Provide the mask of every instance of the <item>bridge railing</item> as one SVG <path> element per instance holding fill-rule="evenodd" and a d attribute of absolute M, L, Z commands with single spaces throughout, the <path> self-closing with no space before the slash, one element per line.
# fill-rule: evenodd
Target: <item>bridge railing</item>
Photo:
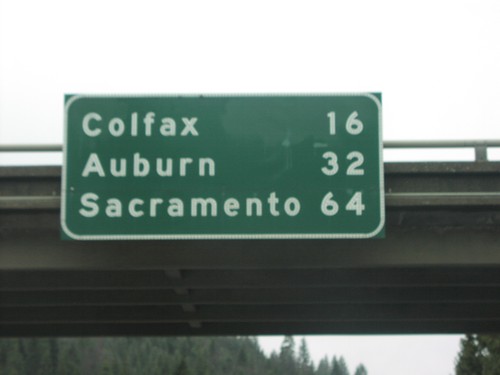
<path fill-rule="evenodd" d="M 415 141 L 385 141 L 383 144 L 385 150 L 431 149 L 470 149 L 474 151 L 475 161 L 480 162 L 488 161 L 488 149 L 495 148 L 500 148 L 500 140 L 430 140 L 421 141 L 417 140 Z M 63 145 L 59 144 L 6 144 L 0 146 L 0 153 L 44 153 L 48 152 L 59 153 L 63 151 Z"/>

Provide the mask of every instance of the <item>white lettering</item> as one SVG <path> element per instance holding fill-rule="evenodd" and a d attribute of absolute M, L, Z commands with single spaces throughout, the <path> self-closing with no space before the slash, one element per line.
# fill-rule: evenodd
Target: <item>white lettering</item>
<path fill-rule="evenodd" d="M 160 133 L 164 136 L 175 136 L 176 134 L 176 124 L 174 119 L 168 117 L 161 119 L 162 123 L 162 124 L 160 128 Z"/>
<path fill-rule="evenodd" d="M 211 198 L 192 198 L 191 201 L 191 216 L 196 217 L 198 216 L 198 211 L 197 207 L 200 206 L 201 210 L 201 216 L 204 217 L 208 216 L 208 206 L 210 206 L 210 210 L 212 218 L 217 216 L 217 203 L 215 199 Z"/>
<path fill-rule="evenodd" d="M 123 120 L 119 118 L 114 118 L 109 122 L 108 127 L 109 131 L 111 135 L 115 137 L 119 137 L 123 135 L 125 131 L 125 124 Z"/>
<path fill-rule="evenodd" d="M 276 197 L 276 193 L 274 192 L 272 192 L 269 197 L 268 200 L 268 202 L 270 206 L 270 212 L 272 216 L 279 216 L 280 214 L 278 210 L 277 209 L 277 204 L 279 203 L 279 199 Z"/>
<path fill-rule="evenodd" d="M 359 167 L 363 166 L 364 161 L 364 157 L 363 154 L 357 151 L 353 151 L 348 154 L 347 157 L 348 160 L 354 160 L 349 166 L 347 170 L 347 175 L 351 175 L 356 176 L 364 175 L 364 169 Z"/>
<path fill-rule="evenodd" d="M 138 134 L 138 114 L 137 112 L 133 112 L 131 116 L 131 136 L 136 137 Z"/>
<path fill-rule="evenodd" d="M 117 159 L 113 158 L 110 161 L 110 170 L 111 174 L 115 177 L 125 177 L 126 175 L 126 159 L 122 158 L 120 160 L 120 167 L 118 170 L 117 165 Z"/>
<path fill-rule="evenodd" d="M 215 163 L 213 159 L 209 158 L 200 158 L 199 161 L 199 175 L 201 176 L 205 176 L 206 167 L 208 166 L 208 175 L 210 176 L 214 176 L 215 174 Z"/>
<path fill-rule="evenodd" d="M 150 170 L 150 165 L 148 160 L 144 158 L 141 157 L 139 153 L 134 153 L 133 164 L 133 175 L 136 177 L 144 177 L 148 175 Z"/>
<path fill-rule="evenodd" d="M 192 163 L 194 159 L 190 158 L 180 158 L 180 170 L 179 172 L 180 176 L 186 176 L 186 169 L 187 165 Z"/>
<path fill-rule="evenodd" d="M 224 206 L 224 212 L 225 212 L 227 216 L 234 217 L 238 215 L 238 211 L 240 207 L 240 205 L 238 201 L 234 198 L 230 198 L 225 201 Z"/>
<path fill-rule="evenodd" d="M 99 207 L 96 202 L 99 198 L 97 194 L 91 193 L 87 193 L 82 195 L 81 200 L 81 205 L 85 207 L 79 210 L 80 215 L 81 215 L 87 218 L 91 218 L 96 216 L 99 212 Z"/>
<path fill-rule="evenodd" d="M 136 218 L 140 217 L 144 215 L 144 213 L 142 210 L 138 210 L 137 207 L 137 206 L 141 206 L 145 203 L 144 202 L 142 199 L 134 198 L 129 202 L 128 209 L 131 216 Z"/>
<path fill-rule="evenodd" d="M 246 203 L 246 215 L 249 216 L 253 216 L 253 208 L 251 207 L 255 206 L 256 216 L 262 216 L 262 201 L 258 198 L 247 198 Z"/>
<path fill-rule="evenodd" d="M 173 172 L 172 165 L 173 163 L 171 158 L 169 158 L 165 159 L 165 168 L 163 168 L 163 161 L 161 158 L 157 158 L 156 166 L 157 174 L 162 177 L 168 177 L 172 176 Z"/>
<path fill-rule="evenodd" d="M 148 176 L 152 173 L 161 177 L 171 177 L 175 175 L 181 177 L 185 177 L 189 175 L 196 175 L 202 177 L 215 176 L 216 170 L 216 162 L 211 158 L 203 158 L 195 159 L 188 157 L 183 157 L 178 159 L 168 158 L 158 158 L 150 160 L 137 152 L 132 155 L 131 161 L 127 158 L 111 158 L 102 161 L 97 153 L 91 153 L 88 158 L 82 171 L 82 177 L 88 177 L 95 173 L 100 177 L 110 176 L 119 178 L 126 177 L 130 174 L 135 177 L 144 177 Z"/>
<path fill-rule="evenodd" d="M 300 211 L 301 207 L 300 203 L 298 199 L 294 197 L 290 197 L 285 201 L 284 208 L 285 212 L 290 216 L 297 216 Z"/>
<path fill-rule="evenodd" d="M 167 210 L 168 215 L 172 217 L 183 217 L 184 215 L 184 204 L 182 200 L 178 198 L 173 198 L 169 200 L 169 206 Z"/>
<path fill-rule="evenodd" d="M 162 136 L 168 137 L 177 135 L 177 122 L 180 123 L 182 120 L 183 128 L 180 132 L 180 136 L 200 136 L 196 126 L 198 121 L 198 117 L 183 117 L 178 121 L 171 117 L 162 117 L 160 126 L 154 127 L 156 114 L 155 112 L 149 112 L 144 115 L 142 119 L 143 126 L 140 130 L 139 117 L 139 112 L 132 112 L 129 119 L 124 119 L 119 117 L 115 117 L 106 119 L 108 133 L 114 137 L 120 137 L 128 134 L 132 137 L 137 137 L 141 134 L 148 137 L 153 136 L 159 132 Z M 85 135 L 89 137 L 96 137 L 102 134 L 103 130 L 101 126 L 100 122 L 104 121 L 102 116 L 98 113 L 94 112 L 89 112 L 82 118 L 82 129 Z"/>
<path fill-rule="evenodd" d="M 332 176 L 336 174 L 339 170 L 338 159 L 337 155 L 334 152 L 328 151 L 323 154 L 323 158 L 327 160 L 328 162 L 328 167 L 322 167 L 321 169 L 324 174 L 328 176 Z"/>
<path fill-rule="evenodd" d="M 152 124 L 154 123 L 155 113 L 153 112 L 148 112 L 144 118 L 145 131 L 145 135 L 147 136 L 151 136 L 152 134 Z"/>
<path fill-rule="evenodd" d="M 337 214 L 339 210 L 339 206 L 337 202 L 333 199 L 333 193 L 329 191 L 324 197 L 321 204 L 321 209 L 322 213 L 326 216 L 333 216 Z"/>
<path fill-rule="evenodd" d="M 107 200 L 107 206 L 105 212 L 108 217 L 122 217 L 122 206 L 121 202 L 117 199 L 116 198 L 112 198 Z"/>
<path fill-rule="evenodd" d="M 101 163 L 97 154 L 95 153 L 91 153 L 82 173 L 82 177 L 88 177 L 90 173 L 96 173 L 101 177 L 105 177 L 105 173 Z"/>
<path fill-rule="evenodd" d="M 82 124 L 82 127 L 85 134 L 90 137 L 94 137 L 98 136 L 101 132 L 101 129 L 97 128 L 92 130 L 89 126 L 90 119 L 91 120 L 101 121 L 102 117 L 97 113 L 91 112 L 84 116 Z"/>
<path fill-rule="evenodd" d="M 183 199 L 174 197 L 169 199 L 157 197 L 133 197 L 126 201 L 113 197 L 103 201 L 102 206 L 98 202 L 100 198 L 96 193 L 86 193 L 81 195 L 79 213 L 82 217 L 91 218 L 98 216 L 101 210 L 109 218 L 120 218 L 127 214 L 132 218 L 150 217 L 155 218 L 166 214 L 172 218 L 185 217 L 185 203 Z M 200 197 L 190 198 L 190 216 L 203 218 L 210 217 L 215 218 L 219 216 L 218 207 L 220 203 L 224 215 L 231 218 L 241 215 L 248 217 L 262 217 L 266 209 L 265 215 L 279 216 L 282 207 L 285 214 L 291 217 L 297 216 L 301 211 L 301 203 L 297 197 L 288 197 L 282 206 L 275 191 L 268 195 L 267 201 L 269 204 L 264 207 L 265 202 L 258 197 L 249 197 L 245 199 L 245 206 L 236 198 L 230 197 L 220 202 L 212 197 Z M 321 210 L 325 216 L 333 216 L 338 212 L 339 206 L 333 199 L 333 194 L 329 193 L 323 198 Z M 357 192 L 345 208 L 349 211 L 354 211 L 358 216 L 362 215 L 364 208 L 362 201 L 361 193 Z"/>
<path fill-rule="evenodd" d="M 154 198 L 150 199 L 150 216 L 152 217 L 156 217 L 157 213 L 157 206 L 163 203 L 163 199 L 159 198 Z"/>
<path fill-rule="evenodd" d="M 181 136 L 186 136 L 190 134 L 194 136 L 198 136 L 199 135 L 197 131 L 194 127 L 198 119 L 196 117 L 192 118 L 182 118 L 182 120 L 185 126 L 181 133 Z"/>

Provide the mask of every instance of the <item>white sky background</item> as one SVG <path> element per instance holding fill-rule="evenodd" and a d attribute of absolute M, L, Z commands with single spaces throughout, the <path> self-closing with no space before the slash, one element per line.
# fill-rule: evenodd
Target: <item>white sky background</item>
<path fill-rule="evenodd" d="M 16 144 L 63 143 L 63 93 L 313 93 L 374 91 L 383 93 L 384 140 L 500 139 L 500 0 L 460 1 L 421 0 L 391 1 L 217 1 L 66 1 L 38 1 L 0 0 L 0 144 Z M 361 361 L 367 365 L 370 375 L 413 374 L 451 374 L 458 343 L 458 336 L 427 337 L 429 344 L 418 349 L 421 337 L 355 337 L 341 340 L 351 347 L 369 348 L 358 351 L 360 358 L 352 358 L 338 337 L 321 351 L 313 338 L 307 339 L 315 358 L 319 359 L 331 348 L 331 354 L 344 355 L 352 367 Z M 0 163 L 7 158 L 0 155 Z"/>

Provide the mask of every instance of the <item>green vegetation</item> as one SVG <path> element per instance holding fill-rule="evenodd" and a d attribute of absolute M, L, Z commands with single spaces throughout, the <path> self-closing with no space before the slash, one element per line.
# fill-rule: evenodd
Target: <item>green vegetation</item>
<path fill-rule="evenodd" d="M 104 375 L 112 374 L 129 375 L 141 374 L 182 375 L 283 375 L 350 375 L 344 357 L 323 358 L 317 367 L 312 362 L 306 341 L 302 339 L 297 350 L 293 336 L 285 336 L 279 352 L 266 356 L 260 348 L 256 338 L 252 337 L 200 337 L 196 338 L 184 337 L 150 338 L 109 338 L 71 339 L 67 338 L 19 339 L 0 339 L 0 375 L 47 375 L 57 374 L 66 375 L 81 374 Z M 366 368 L 360 364 L 353 375 L 367 375 Z"/>
<path fill-rule="evenodd" d="M 479 335 L 467 334 L 461 341 L 460 348 L 455 367 L 456 375 L 496 375 L 500 374 L 500 336 L 496 335 Z"/>

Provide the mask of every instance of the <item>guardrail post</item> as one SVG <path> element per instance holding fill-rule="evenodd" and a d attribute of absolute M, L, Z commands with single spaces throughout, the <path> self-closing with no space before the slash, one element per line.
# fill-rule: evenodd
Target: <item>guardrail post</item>
<path fill-rule="evenodd" d="M 474 149 L 475 151 L 475 161 L 478 162 L 486 162 L 488 161 L 487 152 L 487 146 L 485 145 L 476 145 Z"/>

